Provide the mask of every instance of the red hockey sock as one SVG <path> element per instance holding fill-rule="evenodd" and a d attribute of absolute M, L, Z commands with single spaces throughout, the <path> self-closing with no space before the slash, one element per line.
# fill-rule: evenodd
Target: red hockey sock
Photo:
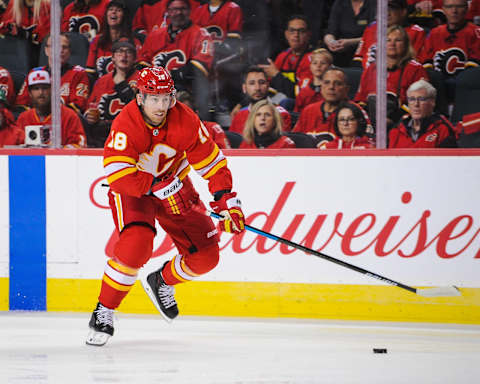
<path fill-rule="evenodd" d="M 127 228 L 120 234 L 119 240 L 115 246 L 114 254 L 115 258 L 108 260 L 103 277 L 101 291 L 99 297 L 99 301 L 105 306 L 112 309 L 116 309 L 135 283 L 137 277 L 138 269 L 146 263 L 152 255 L 154 233 L 149 227 L 135 225 Z"/>
<path fill-rule="evenodd" d="M 162 275 L 164 280 L 168 285 L 172 285 L 193 280 L 197 277 L 213 269 L 218 264 L 219 258 L 219 249 L 217 245 L 208 248 L 184 255 L 177 255 L 165 265 L 162 271 Z"/>

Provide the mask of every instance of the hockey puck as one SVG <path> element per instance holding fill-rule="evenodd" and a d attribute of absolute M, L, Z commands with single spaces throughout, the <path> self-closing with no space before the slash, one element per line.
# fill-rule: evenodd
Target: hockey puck
<path fill-rule="evenodd" d="M 373 351 L 374 353 L 383 354 L 381 353 L 385 354 L 387 353 L 387 349 L 385 348 L 373 348 Z"/>

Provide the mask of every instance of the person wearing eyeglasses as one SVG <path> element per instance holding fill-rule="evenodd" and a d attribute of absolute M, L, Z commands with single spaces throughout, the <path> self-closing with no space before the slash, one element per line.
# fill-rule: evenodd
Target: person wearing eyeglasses
<path fill-rule="evenodd" d="M 390 130 L 388 148 L 425 148 L 456 147 L 456 140 L 454 128 L 450 121 L 444 116 L 434 112 L 436 95 L 437 91 L 430 83 L 424 80 L 419 80 L 411 85 L 407 91 L 407 98 L 409 113 L 398 125 Z"/>
<path fill-rule="evenodd" d="M 359 149 L 376 148 L 373 140 L 366 135 L 367 125 L 367 121 L 364 116 L 363 113 L 357 105 L 349 102 L 344 102 L 339 105 L 337 113 L 335 117 L 335 123 L 334 127 L 337 137 L 332 141 L 324 143 L 320 146 L 320 149 Z"/>
<path fill-rule="evenodd" d="M 264 70 L 267 75 L 271 80 L 271 86 L 276 90 L 284 94 L 292 100 L 290 111 L 294 108 L 295 86 L 300 79 L 311 77 L 310 64 L 310 50 L 309 43 L 311 34 L 307 19 L 304 15 L 297 14 L 290 17 L 287 23 L 284 35 L 287 41 L 289 48 L 279 53 L 273 62 L 269 57 L 267 60 L 268 64 L 258 64 L 258 66 Z"/>

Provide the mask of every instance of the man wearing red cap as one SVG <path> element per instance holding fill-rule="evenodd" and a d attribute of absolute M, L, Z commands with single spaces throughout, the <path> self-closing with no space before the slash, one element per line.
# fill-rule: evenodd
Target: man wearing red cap
<path fill-rule="evenodd" d="M 174 296 L 174 285 L 193 280 L 213 269 L 219 261 L 218 233 L 214 223 L 205 213 L 205 208 L 188 175 L 192 168 L 208 182 L 208 187 L 214 198 L 209 206 L 225 219 L 219 223 L 222 230 L 236 234 L 244 231 L 244 218 L 240 201 L 232 190 L 232 176 L 227 164 L 227 160 L 195 113 L 183 104 L 176 101 L 174 83 L 167 71 L 162 67 L 141 69 L 138 78 L 136 99 L 125 106 L 114 121 L 104 148 L 104 168 L 110 188 L 108 195 L 114 221 L 119 234 L 119 239 L 115 246 L 114 255 L 106 264 L 97 306 L 92 314 L 89 325 L 91 329 L 85 342 L 90 345 L 104 345 L 113 333 L 113 314 L 136 281 L 139 269 L 152 257 L 156 221 L 170 236 L 178 249 L 179 254 L 142 280 L 142 285 L 155 306 L 167 321 L 173 320 L 179 313 Z"/>
<path fill-rule="evenodd" d="M 51 126 L 51 83 L 50 74 L 45 70 L 39 68 L 31 70 L 27 77 L 28 90 L 32 103 L 33 108 L 21 113 L 17 119 L 17 123 L 20 129 L 24 130 L 26 126 L 38 125 L 42 127 Z M 70 109 L 61 104 L 61 132 L 62 136 L 61 145 L 65 147 L 76 148 L 86 146 L 86 137 L 80 119 L 76 113 Z M 45 144 L 50 144 L 50 139 L 48 136 L 42 138 Z"/>

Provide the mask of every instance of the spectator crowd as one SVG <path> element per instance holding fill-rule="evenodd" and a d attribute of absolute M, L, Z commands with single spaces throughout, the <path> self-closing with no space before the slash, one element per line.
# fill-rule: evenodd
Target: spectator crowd
<path fill-rule="evenodd" d="M 102 148 L 113 121 L 125 105 L 135 99 L 137 73 L 144 67 L 161 66 L 170 72 L 177 88 L 178 99 L 196 112 L 220 148 L 277 148 L 359 149 L 376 148 L 376 75 L 377 17 L 376 0 L 79 0 L 62 0 L 60 48 L 61 82 L 58 93 L 51 89 L 52 50 L 50 33 L 50 0 L 9 0 L 0 10 L 0 52 L 3 40 L 12 39 L 29 44 L 29 69 L 18 78 L 16 64 L 0 58 L 0 147 L 12 145 L 51 145 L 51 97 L 58 94 L 61 99 L 62 146 Z M 480 103 L 458 103 L 464 93 L 480 87 L 480 0 L 389 0 L 386 41 L 387 85 L 387 146 L 391 148 L 480 147 Z"/>

